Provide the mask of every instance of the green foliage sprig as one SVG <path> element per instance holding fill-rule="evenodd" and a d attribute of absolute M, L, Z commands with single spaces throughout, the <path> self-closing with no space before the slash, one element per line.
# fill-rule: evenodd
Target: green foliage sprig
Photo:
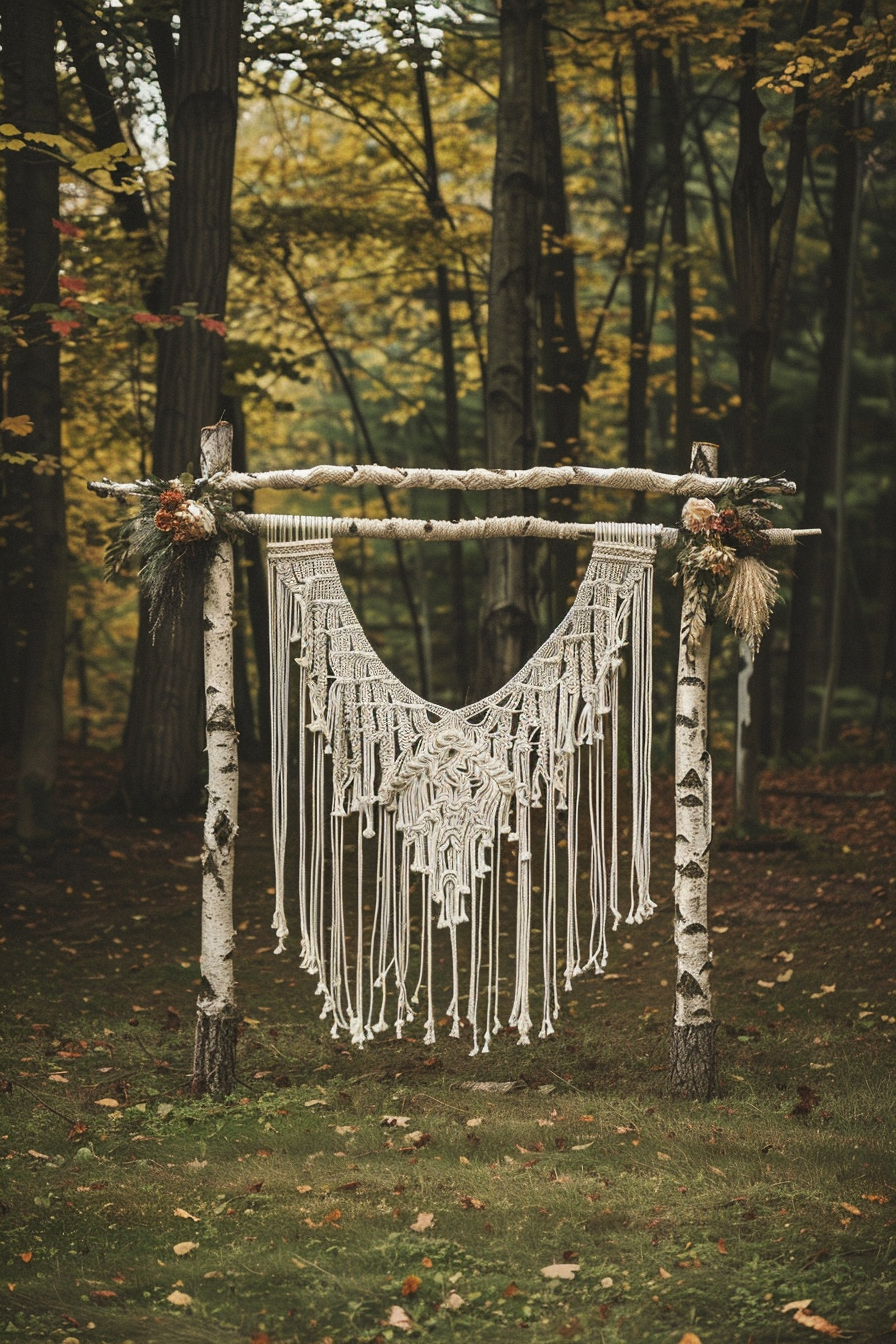
<path fill-rule="evenodd" d="M 138 582 L 149 603 L 150 627 L 153 637 L 164 618 L 177 619 L 192 579 L 202 581 L 212 561 L 231 501 L 228 493 L 217 491 L 205 481 L 196 481 L 188 470 L 174 480 L 166 481 L 153 474 L 138 483 L 139 512 L 122 523 L 106 550 L 104 575 L 107 580 L 118 574 L 133 560 L 139 564 Z"/>

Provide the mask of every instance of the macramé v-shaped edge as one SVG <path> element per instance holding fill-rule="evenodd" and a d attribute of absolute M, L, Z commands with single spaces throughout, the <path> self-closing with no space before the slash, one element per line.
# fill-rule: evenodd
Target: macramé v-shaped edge
<path fill-rule="evenodd" d="M 296 787 L 298 822 L 290 867 L 298 898 L 302 966 L 313 975 L 334 1035 L 344 1030 L 358 1046 L 387 1028 L 387 1004 L 398 1036 L 414 1021 L 421 996 L 425 998 L 424 1041 L 435 1040 L 434 975 L 440 930 L 451 965 L 447 1016 L 453 1037 L 462 1034 L 461 962 L 467 977 L 465 1018 L 472 1031 L 472 1053 L 487 1049 L 509 1001 L 508 1024 L 528 1043 L 534 899 L 541 896 L 541 1037 L 550 1036 L 559 1010 L 558 975 L 569 990 L 577 975 L 606 966 L 608 914 L 619 922 L 619 686 L 622 650 L 631 635 L 632 848 L 628 922 L 640 921 L 655 909 L 649 895 L 652 581 L 658 530 L 649 525 L 618 524 L 611 540 L 598 538 L 572 606 L 556 629 L 508 685 L 472 705 L 454 709 L 432 704 L 411 691 L 383 663 L 365 636 L 339 578 L 326 519 L 294 520 L 301 539 L 268 543 L 272 645 L 272 770 L 278 952 L 288 933 L 285 912 L 290 678 L 293 660 L 299 672 Z M 501 930 L 501 887 L 516 889 L 516 924 L 511 953 Z M 588 932 L 580 928 L 580 884 L 587 879 Z M 514 961 L 513 996 L 501 986 L 510 961 Z M 560 891 L 565 893 L 565 937 L 558 933 Z M 543 837 L 532 825 L 532 809 L 544 809 Z"/>

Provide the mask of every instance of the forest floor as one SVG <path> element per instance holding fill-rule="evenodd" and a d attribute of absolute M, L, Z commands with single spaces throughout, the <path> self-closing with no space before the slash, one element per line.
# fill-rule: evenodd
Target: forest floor
<path fill-rule="evenodd" d="M 577 981 L 552 1040 L 520 1050 L 509 1034 L 486 1056 L 467 1058 L 468 1041 L 380 1040 L 360 1053 L 331 1038 L 295 955 L 272 957 L 268 788 L 262 767 L 244 772 L 236 899 L 241 1027 L 238 1092 L 224 1101 L 190 1099 L 189 1078 L 197 966 L 200 818 L 157 826 L 105 810 L 117 763 L 97 753 L 70 751 L 64 767 L 65 841 L 27 855 L 12 840 L 7 778 L 0 835 L 0 1171 L 0 1334 L 15 1340 L 150 1344 L 344 1344 L 417 1338 L 671 1344 L 757 1344 L 835 1336 L 865 1344 L 892 1338 L 896 1324 L 896 966 L 896 770 L 880 767 L 782 771 L 766 779 L 765 819 L 790 834 L 786 849 L 714 848 L 711 902 L 723 1097 L 707 1105 L 672 1099 L 665 1088 L 674 953 L 670 943 L 671 791 L 663 779 L 655 789 L 655 918 L 614 938 L 607 977 Z M 513 1084 L 508 1092 L 469 1090 L 483 1082 Z M 717 818 L 728 806 L 724 778 L 717 786 Z"/>

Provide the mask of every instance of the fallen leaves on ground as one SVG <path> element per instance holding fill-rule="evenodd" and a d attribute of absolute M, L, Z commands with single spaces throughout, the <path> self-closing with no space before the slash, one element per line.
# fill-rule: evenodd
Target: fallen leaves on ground
<path fill-rule="evenodd" d="M 176 1207 L 174 1211 L 174 1216 L 179 1218 L 191 1220 L 195 1222 L 200 1221 L 199 1217 L 191 1213 L 180 1207 Z"/>
<path fill-rule="evenodd" d="M 401 1292 L 403 1296 L 408 1297 L 414 1295 L 422 1285 L 422 1281 L 418 1276 L 411 1274 L 406 1277 L 403 1282 L 401 1288 Z"/>
<path fill-rule="evenodd" d="M 182 1306 L 186 1307 L 192 1305 L 193 1299 L 190 1295 L 179 1290 L 175 1290 L 167 1295 L 166 1300 L 174 1306 Z"/>
<path fill-rule="evenodd" d="M 459 1310 L 462 1306 L 466 1305 L 465 1299 L 453 1289 L 442 1304 L 443 1308 L 451 1310 Z"/>
<path fill-rule="evenodd" d="M 384 1115 L 380 1123 L 385 1127 L 392 1127 L 407 1128 L 410 1122 L 410 1118 L 406 1116 L 392 1115 Z"/>
<path fill-rule="evenodd" d="M 800 1085 L 796 1088 L 799 1100 L 789 1114 L 789 1118 L 799 1118 L 808 1116 L 818 1103 L 820 1097 L 813 1089 L 806 1085 Z"/>
<path fill-rule="evenodd" d="M 119 1101 L 113 1098 L 102 1098 L 95 1101 L 96 1105 L 112 1109 L 115 1108 L 119 1108 L 120 1104 Z"/>
<path fill-rule="evenodd" d="M 198 1249 L 198 1243 L 191 1241 L 178 1242 L 173 1247 L 173 1251 L 176 1256 L 185 1256 L 191 1253 L 193 1250 Z"/>
<path fill-rule="evenodd" d="M 678 1344 L 701 1344 L 700 1338 L 692 1332 L 687 1332 L 682 1337 Z"/>
<path fill-rule="evenodd" d="M 842 1337 L 842 1331 L 840 1327 L 830 1322 L 823 1317 L 808 1310 L 811 1304 L 812 1299 L 805 1299 L 788 1303 L 781 1308 L 782 1313 L 794 1311 L 793 1320 L 798 1323 L 819 1333 L 835 1338 Z"/>
<path fill-rule="evenodd" d="M 398 1305 L 392 1305 L 388 1319 L 383 1323 L 389 1326 L 403 1330 L 409 1330 L 413 1329 L 413 1322 L 402 1307 Z"/>
<path fill-rule="evenodd" d="M 484 1201 L 472 1196 L 462 1196 L 460 1201 L 462 1206 L 466 1209 L 482 1210 L 486 1207 Z"/>
<path fill-rule="evenodd" d="M 19 1258 L 26 1264 L 30 1262 L 33 1256 L 33 1252 L 29 1250 L 29 1251 L 19 1253 Z"/>
<path fill-rule="evenodd" d="M 104 1304 L 111 1301 L 117 1297 L 117 1293 L 113 1290 L 94 1290 L 90 1292 L 90 1298 L 97 1303 Z"/>
<path fill-rule="evenodd" d="M 421 1233 L 432 1228 L 434 1221 L 434 1214 L 430 1212 L 421 1212 L 410 1226 L 410 1230 Z"/>
<path fill-rule="evenodd" d="M 572 1280 L 580 1267 L 577 1263 L 571 1262 L 563 1262 L 549 1265 L 542 1268 L 541 1273 L 545 1278 L 550 1279 Z"/>

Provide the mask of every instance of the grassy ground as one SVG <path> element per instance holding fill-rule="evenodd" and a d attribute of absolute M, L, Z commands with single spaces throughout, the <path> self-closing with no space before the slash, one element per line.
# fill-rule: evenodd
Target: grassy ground
<path fill-rule="evenodd" d="M 0 1197 L 1 1325 L 9 1339 L 143 1344 L 243 1340 L 332 1344 L 423 1337 L 485 1341 L 528 1339 L 677 1344 L 689 1330 L 704 1344 L 765 1344 L 813 1337 L 786 1304 L 811 1299 L 804 1315 L 823 1318 L 859 1344 L 891 1338 L 896 1315 L 896 1165 L 894 1153 L 896 990 L 891 931 L 896 901 L 892 770 L 787 773 L 773 782 L 787 789 L 887 790 L 883 802 L 767 794 L 767 818 L 794 833 L 793 848 L 751 854 L 719 847 L 714 859 L 713 910 L 724 1098 L 706 1107 L 664 1094 L 672 957 L 669 941 L 671 832 L 666 786 L 657 789 L 657 918 L 616 938 L 607 979 L 579 982 L 554 1041 L 521 1051 L 508 1036 L 487 1057 L 468 1060 L 464 1043 L 381 1042 L 359 1054 L 332 1040 L 317 1018 L 312 984 L 290 959 L 271 957 L 267 804 L 261 773 L 244 782 L 237 905 L 242 1026 L 239 1091 L 225 1102 L 191 1101 L 188 1080 L 197 968 L 198 818 L 161 830 L 97 810 L 112 768 L 86 756 L 67 767 L 68 842 L 50 853 L 21 854 L 7 834 L 2 853 Z M 513 1082 L 513 1091 L 469 1091 L 468 1082 Z M 554 1264 L 571 1278 L 543 1275 Z"/>

